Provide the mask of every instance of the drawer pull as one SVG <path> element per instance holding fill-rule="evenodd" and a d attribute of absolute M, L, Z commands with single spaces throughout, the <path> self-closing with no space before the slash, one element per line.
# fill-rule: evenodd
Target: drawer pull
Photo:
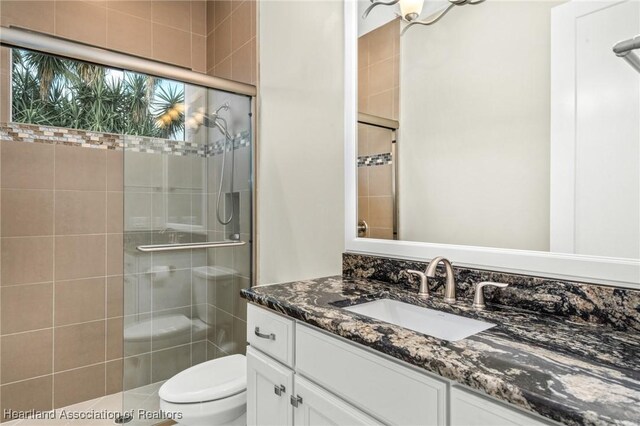
<path fill-rule="evenodd" d="M 294 407 L 298 407 L 303 401 L 302 397 L 301 397 L 298 395 L 295 396 L 291 395 L 290 400 L 291 405 Z"/>
<path fill-rule="evenodd" d="M 272 333 L 268 334 L 260 333 L 260 331 L 259 327 L 256 326 L 254 332 L 257 337 L 265 339 L 274 340 L 275 342 L 276 338 L 275 334 Z"/>
<path fill-rule="evenodd" d="M 274 393 L 279 396 L 281 396 L 283 392 L 287 391 L 284 385 L 275 385 L 274 388 Z"/>

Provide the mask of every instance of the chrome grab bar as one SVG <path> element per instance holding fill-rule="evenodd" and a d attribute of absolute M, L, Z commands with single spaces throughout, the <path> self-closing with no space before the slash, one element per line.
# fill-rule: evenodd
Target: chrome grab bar
<path fill-rule="evenodd" d="M 226 241 L 203 242 L 197 243 L 164 244 L 152 245 L 145 245 L 137 246 L 137 250 L 144 252 L 173 251 L 178 250 L 203 249 L 212 248 L 237 247 L 245 245 L 247 243 L 243 241 L 226 240 Z"/>

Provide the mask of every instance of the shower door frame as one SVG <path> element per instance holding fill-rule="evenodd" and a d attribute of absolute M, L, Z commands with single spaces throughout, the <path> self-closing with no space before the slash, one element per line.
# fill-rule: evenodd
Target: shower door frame
<path fill-rule="evenodd" d="M 251 154 L 250 183 L 251 191 L 251 229 L 250 238 L 251 246 L 250 286 L 254 286 L 258 274 L 256 257 L 258 244 L 256 240 L 257 232 L 257 193 L 256 189 L 257 153 L 257 86 L 233 81 L 196 72 L 179 66 L 96 47 L 12 26 L 8 27 L 0 26 L 0 45 L 9 48 L 21 48 L 125 71 L 140 73 L 164 79 L 174 80 L 202 87 L 208 89 L 218 90 L 234 94 L 248 96 L 250 100 Z"/>

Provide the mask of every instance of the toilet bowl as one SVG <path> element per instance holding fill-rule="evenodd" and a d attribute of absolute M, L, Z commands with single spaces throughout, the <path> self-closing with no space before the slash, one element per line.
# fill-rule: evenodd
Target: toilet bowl
<path fill-rule="evenodd" d="M 159 391 L 160 409 L 171 416 L 179 425 L 192 426 L 246 426 L 246 358 L 242 355 L 231 355 L 196 365 L 177 374 L 163 384 Z"/>

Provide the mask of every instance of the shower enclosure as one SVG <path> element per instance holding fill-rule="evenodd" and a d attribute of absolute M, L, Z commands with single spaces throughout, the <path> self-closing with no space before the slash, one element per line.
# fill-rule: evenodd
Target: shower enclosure
<path fill-rule="evenodd" d="M 109 410 L 123 413 L 128 424 L 152 425 L 168 420 L 159 410 L 158 388 L 169 378 L 198 363 L 232 354 L 244 354 L 246 345 L 246 303 L 239 292 L 252 284 L 253 208 L 253 86 L 221 80 L 168 66 L 30 33 L 2 28 L 2 55 L 11 55 L 10 96 L 3 90 L 2 101 L 12 106 L 10 121 L 0 123 L 1 192 L 0 315 L 0 406 L 4 413 L 47 413 L 67 406 L 79 410 L 106 406 L 94 401 L 109 396 Z M 54 64 L 50 80 L 43 81 L 42 66 Z M 0 416 L 0 424 L 19 417 Z"/>
<path fill-rule="evenodd" d="M 154 416 L 147 420 L 145 411 L 152 414 L 159 409 L 157 392 L 162 383 L 184 369 L 207 360 L 246 351 L 246 304 L 239 296 L 240 290 L 251 285 L 251 101 L 249 97 L 184 84 L 185 101 L 184 106 L 185 124 L 184 141 L 154 141 L 125 136 L 124 159 L 124 365 L 124 410 L 132 415 L 136 424 L 152 424 L 158 421 Z M 168 85 L 181 83 L 161 82 Z"/>

